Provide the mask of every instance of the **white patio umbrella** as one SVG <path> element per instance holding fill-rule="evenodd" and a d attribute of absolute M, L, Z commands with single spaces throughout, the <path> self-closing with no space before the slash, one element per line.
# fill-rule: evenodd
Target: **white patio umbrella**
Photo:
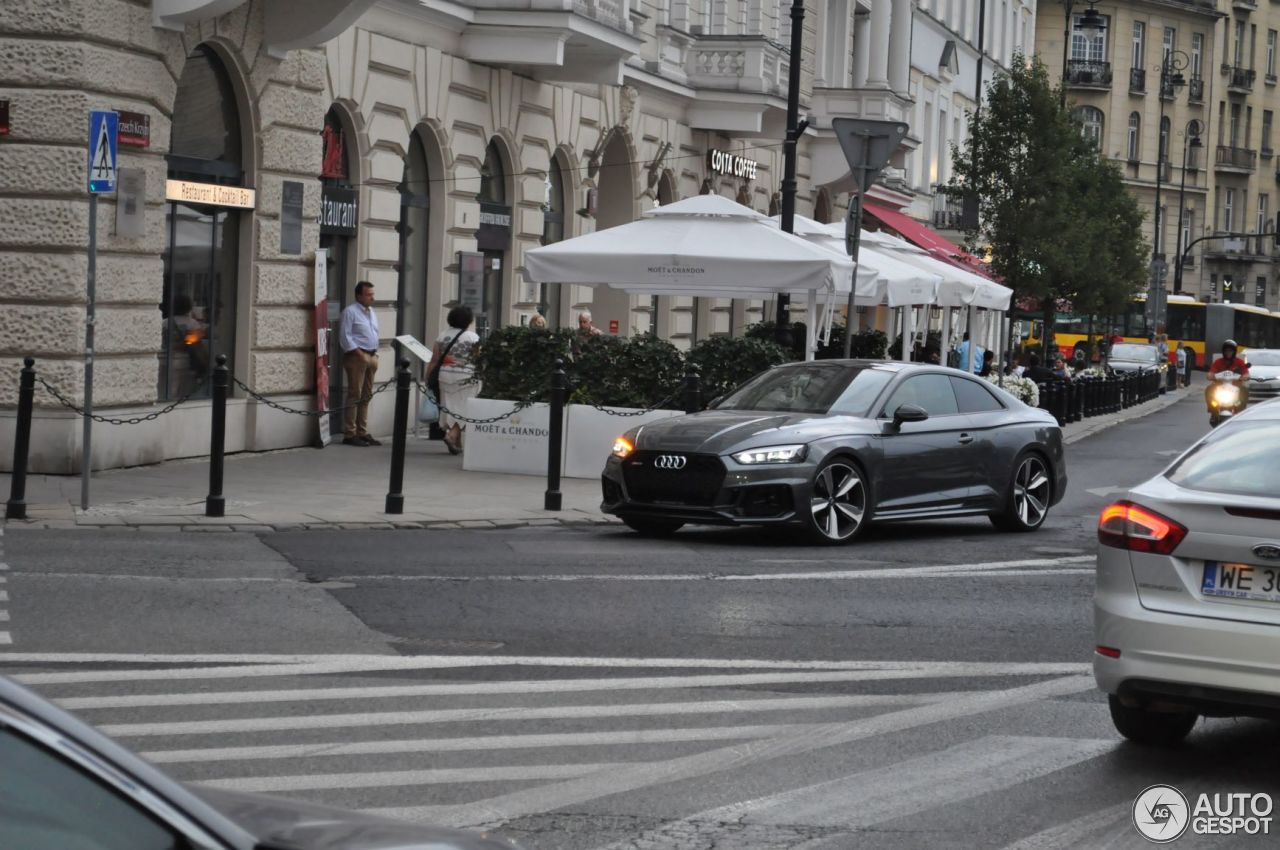
<path fill-rule="evenodd" d="M 766 216 L 718 195 L 702 195 L 644 212 L 642 219 L 525 252 L 523 274 L 530 283 L 602 285 L 640 295 L 677 295 L 742 298 L 766 298 L 782 293 L 809 293 L 809 357 L 814 349 L 817 301 L 822 300 L 831 311 L 837 291 L 849 292 L 854 266 L 848 258 L 772 226 Z"/>

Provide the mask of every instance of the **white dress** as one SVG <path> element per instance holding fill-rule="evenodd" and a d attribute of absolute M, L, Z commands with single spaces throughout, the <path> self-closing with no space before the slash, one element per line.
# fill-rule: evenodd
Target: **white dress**
<path fill-rule="evenodd" d="M 466 406 L 467 401 L 478 396 L 481 388 L 480 382 L 473 382 L 474 370 L 471 364 L 471 357 L 474 347 L 480 340 L 477 334 L 469 330 L 450 329 L 439 336 L 437 341 L 442 351 L 460 333 L 461 335 L 448 351 L 439 372 L 442 405 L 462 415 L 467 415 Z M 450 428 L 455 424 L 464 425 L 442 410 L 441 423 L 444 428 Z"/>

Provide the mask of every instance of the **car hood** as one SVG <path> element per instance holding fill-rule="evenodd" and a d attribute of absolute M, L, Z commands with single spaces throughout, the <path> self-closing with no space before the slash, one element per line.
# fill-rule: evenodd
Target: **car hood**
<path fill-rule="evenodd" d="M 776 413 L 764 411 L 710 411 L 663 420 L 642 426 L 636 434 L 636 449 L 724 454 L 730 451 L 757 446 L 802 443 L 837 433 L 874 433 L 877 427 L 874 421 L 855 417 L 820 414 Z"/>
<path fill-rule="evenodd" d="M 285 799 L 188 785 L 192 792 L 257 839 L 262 850 L 305 848 L 309 850 L 514 850 L 519 850 L 514 843 L 494 836 L 389 820 L 354 812 Z"/>
<path fill-rule="evenodd" d="M 1156 368 L 1158 364 L 1150 361 L 1140 360 L 1133 360 L 1121 358 L 1112 358 L 1107 362 L 1113 369 L 1128 370 L 1134 370 L 1142 368 L 1148 368 L 1152 369 Z"/>
<path fill-rule="evenodd" d="M 1250 377 L 1255 380 L 1274 380 L 1280 377 L 1280 367 L 1270 366 L 1250 366 Z"/>

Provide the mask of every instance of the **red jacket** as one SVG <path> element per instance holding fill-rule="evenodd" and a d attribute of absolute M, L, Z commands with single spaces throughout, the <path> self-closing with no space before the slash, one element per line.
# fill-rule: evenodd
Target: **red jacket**
<path fill-rule="evenodd" d="M 1242 358 L 1237 355 L 1233 360 L 1229 361 L 1225 358 L 1220 356 L 1215 359 L 1210 369 L 1209 374 L 1211 378 L 1221 372 L 1233 372 L 1243 378 L 1248 376 L 1249 372 L 1249 367 L 1247 362 Z"/>

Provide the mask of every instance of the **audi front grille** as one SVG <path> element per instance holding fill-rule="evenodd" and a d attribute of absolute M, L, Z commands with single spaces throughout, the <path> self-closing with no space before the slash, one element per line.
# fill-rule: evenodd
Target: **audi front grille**
<path fill-rule="evenodd" d="M 623 477 L 630 500 L 634 502 L 708 507 L 716 504 L 725 476 L 725 467 L 717 456 L 670 452 L 639 451 L 622 462 Z"/>

